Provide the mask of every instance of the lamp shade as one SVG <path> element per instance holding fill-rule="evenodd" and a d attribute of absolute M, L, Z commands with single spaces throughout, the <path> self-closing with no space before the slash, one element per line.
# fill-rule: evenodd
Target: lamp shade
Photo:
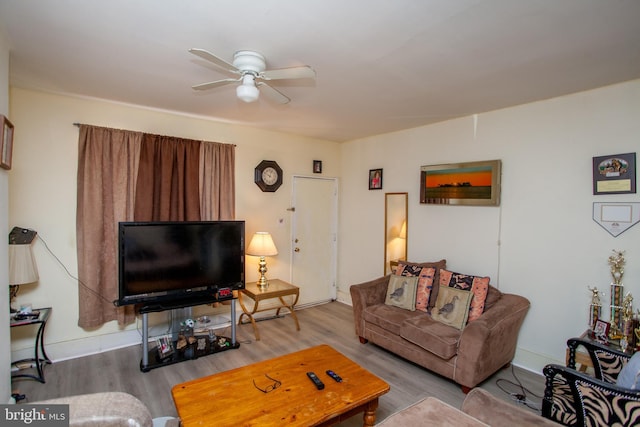
<path fill-rule="evenodd" d="M 278 254 L 277 248 L 276 247 L 271 236 L 268 232 L 256 232 L 253 237 L 246 251 L 246 254 L 252 256 L 274 256 Z"/>
<path fill-rule="evenodd" d="M 37 268 L 30 244 L 11 244 L 8 246 L 9 252 L 9 285 L 18 285 L 32 283 L 38 281 L 39 279 Z"/>
<path fill-rule="evenodd" d="M 405 221 L 404 220 L 400 230 L 399 237 L 399 238 L 404 239 L 408 238 L 407 237 L 407 222 Z"/>

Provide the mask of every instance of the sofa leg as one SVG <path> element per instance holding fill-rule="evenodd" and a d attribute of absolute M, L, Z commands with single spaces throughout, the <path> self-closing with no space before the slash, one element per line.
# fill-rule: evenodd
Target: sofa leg
<path fill-rule="evenodd" d="M 368 343 L 368 340 L 363 337 L 359 336 L 359 340 L 361 344 L 365 344 Z"/>
<path fill-rule="evenodd" d="M 470 387 L 465 386 L 461 386 L 462 391 L 465 395 L 469 393 L 470 392 L 472 388 Z"/>

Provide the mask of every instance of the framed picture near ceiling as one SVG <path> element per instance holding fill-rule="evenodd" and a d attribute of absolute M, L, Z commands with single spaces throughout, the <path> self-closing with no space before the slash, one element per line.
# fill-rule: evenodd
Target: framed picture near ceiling
<path fill-rule="evenodd" d="M 383 187 L 383 183 L 382 179 L 383 175 L 383 169 L 373 169 L 369 170 L 369 190 L 375 190 L 382 189 Z"/>
<path fill-rule="evenodd" d="M 322 161 L 318 160 L 313 160 L 313 173 L 322 173 Z"/>
<path fill-rule="evenodd" d="M 636 153 L 627 153 L 605 156 L 593 157 L 593 195 L 614 194 L 623 194 L 636 193 Z"/>
<path fill-rule="evenodd" d="M 13 135 L 14 127 L 8 119 L 4 115 L 0 115 L 1 134 L 0 135 L 0 167 L 7 170 L 11 169 L 12 158 L 13 142 Z"/>
<path fill-rule="evenodd" d="M 421 167 L 420 196 L 420 203 L 429 204 L 488 206 L 499 206 L 500 202 L 501 168 L 501 160 L 483 161 L 446 164 L 426 165 Z"/>

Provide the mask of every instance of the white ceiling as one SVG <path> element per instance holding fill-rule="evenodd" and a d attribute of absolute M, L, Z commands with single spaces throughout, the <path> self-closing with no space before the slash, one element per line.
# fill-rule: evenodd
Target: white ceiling
<path fill-rule="evenodd" d="M 483 112 L 640 78 L 640 0 L 227 0 L 0 0 L 0 25 L 10 46 L 10 84 L 18 87 L 88 96 L 196 115 L 329 140 L 344 141 Z M 187 51 L 192 47 L 205 49 L 231 62 L 235 50 L 252 49 L 266 55 L 268 69 L 310 64 L 317 72 L 316 81 L 298 80 L 272 84 L 293 100 L 287 105 L 275 105 L 264 97 L 250 105 L 236 99 L 234 86 L 219 87 L 203 93 L 192 90 L 191 85 L 231 77 Z"/>

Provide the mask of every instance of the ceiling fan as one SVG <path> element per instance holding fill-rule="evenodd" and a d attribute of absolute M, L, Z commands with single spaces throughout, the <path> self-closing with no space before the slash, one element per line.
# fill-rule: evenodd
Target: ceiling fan
<path fill-rule="evenodd" d="M 266 83 L 266 81 L 284 79 L 315 78 L 316 73 L 309 65 L 269 70 L 266 70 L 266 64 L 264 56 L 257 52 L 245 50 L 239 51 L 234 54 L 233 65 L 203 49 L 191 48 L 189 52 L 210 62 L 228 72 L 239 75 L 239 78 L 229 78 L 191 86 L 195 90 L 206 90 L 229 84 L 240 83 L 236 90 L 238 98 L 247 103 L 256 101 L 259 97 L 258 86 L 263 93 L 277 103 L 285 104 L 291 101 L 288 97 Z"/>

